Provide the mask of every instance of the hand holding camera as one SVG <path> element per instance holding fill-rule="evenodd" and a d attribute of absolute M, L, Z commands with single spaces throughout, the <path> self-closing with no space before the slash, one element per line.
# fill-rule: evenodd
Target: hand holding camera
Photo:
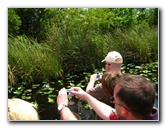
<path fill-rule="evenodd" d="M 71 88 L 70 89 L 66 89 L 67 95 L 69 96 L 73 96 L 73 94 L 71 94 L 71 91 L 75 90 Z"/>
<path fill-rule="evenodd" d="M 96 78 L 101 79 L 102 79 L 102 75 L 100 74 L 96 74 Z"/>

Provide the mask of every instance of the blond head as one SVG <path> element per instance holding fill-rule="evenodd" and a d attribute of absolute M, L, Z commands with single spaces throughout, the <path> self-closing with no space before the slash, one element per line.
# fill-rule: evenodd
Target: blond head
<path fill-rule="evenodd" d="M 8 99 L 8 120 L 39 120 L 38 114 L 37 111 L 37 107 L 33 104 L 28 102 L 21 99 L 15 98 L 11 98 L 13 99 Z"/>

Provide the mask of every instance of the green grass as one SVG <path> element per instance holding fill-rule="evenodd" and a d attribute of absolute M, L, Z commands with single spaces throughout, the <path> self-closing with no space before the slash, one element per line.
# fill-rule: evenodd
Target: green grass
<path fill-rule="evenodd" d="M 86 30 L 84 27 L 74 31 L 71 30 L 68 34 L 65 29 L 57 30 L 52 30 L 51 33 L 48 33 L 49 37 L 47 41 L 39 44 L 39 43 L 25 36 L 13 37 L 9 37 L 8 57 L 9 73 L 9 84 L 19 83 L 21 81 L 25 81 L 29 83 L 32 83 L 54 80 L 58 77 L 65 77 L 68 73 L 88 72 L 92 72 L 96 69 L 100 69 L 104 66 L 101 62 L 109 51 L 115 50 L 121 53 L 124 59 L 124 64 L 126 65 L 132 63 L 136 65 L 140 65 L 145 63 L 149 63 L 158 61 L 158 32 L 156 28 L 151 28 L 146 25 L 139 25 L 131 27 L 126 30 L 116 29 L 113 32 L 109 33 L 102 34 L 98 31 Z"/>
<path fill-rule="evenodd" d="M 20 37 L 15 37 L 9 38 L 8 51 L 8 63 L 9 69 L 8 67 L 9 72 L 9 76 L 11 76 L 11 79 L 9 80 L 9 84 L 15 83 L 12 81 L 25 81 L 29 83 L 31 83 L 39 81 L 46 81 L 52 78 L 52 77 L 55 78 L 61 75 L 62 72 L 61 63 L 56 53 L 49 45 L 45 44 L 39 44 L 36 42 L 32 40 L 27 38 L 27 37 L 22 36 Z"/>

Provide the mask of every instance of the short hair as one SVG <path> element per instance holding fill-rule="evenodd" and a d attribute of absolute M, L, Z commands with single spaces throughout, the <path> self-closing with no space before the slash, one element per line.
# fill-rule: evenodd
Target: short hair
<path fill-rule="evenodd" d="M 148 117 L 151 112 L 153 108 L 155 100 L 155 90 L 153 84 L 144 77 L 140 75 L 135 75 L 123 74 L 123 79 L 119 84 L 121 87 L 119 91 L 117 92 L 116 96 L 120 98 L 120 100 L 124 102 L 126 105 L 132 112 L 135 116 L 140 117 Z"/>
<path fill-rule="evenodd" d="M 37 106 L 36 106 L 33 104 L 21 99 L 17 98 L 11 98 L 13 99 L 8 99 L 8 120 L 39 120 L 39 117 L 37 111 Z"/>

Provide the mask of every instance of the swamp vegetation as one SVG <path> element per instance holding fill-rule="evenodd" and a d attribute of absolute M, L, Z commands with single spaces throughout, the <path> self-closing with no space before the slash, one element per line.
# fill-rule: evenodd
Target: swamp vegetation
<path fill-rule="evenodd" d="M 91 74 L 104 71 L 104 64 L 100 62 L 102 61 L 109 51 L 117 51 L 121 53 L 124 60 L 122 68 L 122 72 L 125 73 L 138 74 L 144 76 L 155 84 L 156 94 L 156 98 L 158 98 L 159 90 L 158 74 L 159 58 L 158 52 L 159 54 L 158 17 L 159 12 L 158 8 L 8 8 L 8 97 L 10 98 L 15 97 L 23 99 L 33 103 L 37 105 L 39 109 L 40 120 L 52 120 L 59 119 L 56 103 L 56 99 L 59 89 L 64 88 L 62 87 L 69 88 L 76 86 L 85 89 Z M 94 114 L 89 105 L 86 101 L 81 101 L 82 107 L 84 111 L 86 110 L 89 114 L 82 112 L 80 114 L 83 119 L 94 119 Z M 73 97 L 69 97 L 69 100 L 74 101 L 76 105 L 78 101 Z M 78 107 L 73 110 L 77 112 Z"/>

